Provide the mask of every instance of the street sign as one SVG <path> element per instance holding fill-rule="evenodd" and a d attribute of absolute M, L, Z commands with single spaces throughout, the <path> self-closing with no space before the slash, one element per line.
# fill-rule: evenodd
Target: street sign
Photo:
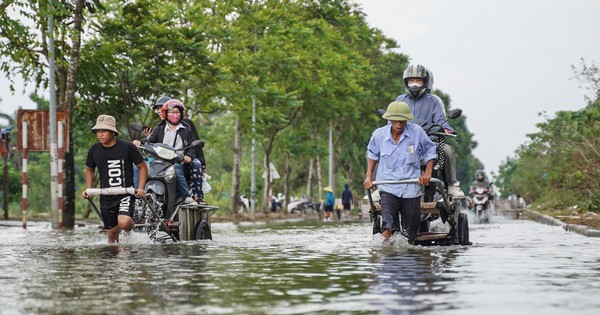
<path fill-rule="evenodd" d="M 19 109 L 17 116 L 17 127 L 19 132 L 17 150 L 22 151 L 23 147 L 22 138 L 22 122 L 27 122 L 27 128 L 28 142 L 27 147 L 28 151 L 50 151 L 50 117 L 49 110 L 29 110 Z M 57 123 L 62 122 L 65 129 L 62 133 L 63 136 L 64 152 L 68 152 L 69 146 L 68 137 L 70 124 L 68 122 L 69 116 L 67 110 L 57 110 L 56 115 Z"/>

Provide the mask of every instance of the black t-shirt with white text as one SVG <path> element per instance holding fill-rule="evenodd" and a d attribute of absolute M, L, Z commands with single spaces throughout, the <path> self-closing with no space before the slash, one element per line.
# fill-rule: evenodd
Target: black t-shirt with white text
<path fill-rule="evenodd" d="M 86 164 L 89 168 L 97 168 L 100 178 L 100 188 L 121 187 L 133 187 L 133 164 L 138 164 L 143 162 L 143 158 L 140 152 L 134 144 L 123 140 L 117 139 L 116 145 L 109 147 L 105 147 L 99 142 L 91 146 L 88 152 Z M 109 209 L 117 206 L 122 198 L 128 195 L 101 195 L 100 200 L 101 208 L 105 209 Z"/>

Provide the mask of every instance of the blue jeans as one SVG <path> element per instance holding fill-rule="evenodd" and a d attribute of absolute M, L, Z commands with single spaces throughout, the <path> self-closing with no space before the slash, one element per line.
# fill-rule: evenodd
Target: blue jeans
<path fill-rule="evenodd" d="M 185 178 L 184 171 L 184 164 L 180 163 L 176 163 L 175 165 L 174 163 L 176 174 L 177 187 L 176 187 L 178 195 L 179 195 L 185 198 L 190 197 L 191 197 L 191 195 L 189 191 L 189 187 Z"/>
<path fill-rule="evenodd" d="M 135 163 L 133 163 L 133 188 L 137 190 L 139 182 L 139 169 Z M 144 158 L 144 161 L 148 167 L 149 164 L 149 158 Z"/>

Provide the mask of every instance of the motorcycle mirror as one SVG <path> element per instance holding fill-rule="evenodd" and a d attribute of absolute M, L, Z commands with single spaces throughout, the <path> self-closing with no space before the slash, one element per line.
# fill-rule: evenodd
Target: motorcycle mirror
<path fill-rule="evenodd" d="M 199 148 L 203 148 L 205 144 L 204 141 L 200 140 L 194 140 L 191 144 L 191 146 Z"/>
<path fill-rule="evenodd" d="M 377 109 L 376 113 L 377 113 L 378 116 L 382 119 L 383 119 L 383 115 L 385 114 L 386 110 L 384 109 Z"/>
<path fill-rule="evenodd" d="M 449 112 L 448 116 L 450 119 L 454 119 L 460 117 L 462 114 L 462 109 L 457 109 L 459 108 L 455 109 L 454 109 Z"/>
<path fill-rule="evenodd" d="M 140 124 L 136 123 L 132 123 L 131 122 L 130 127 L 133 131 L 142 132 L 143 132 L 143 126 Z"/>

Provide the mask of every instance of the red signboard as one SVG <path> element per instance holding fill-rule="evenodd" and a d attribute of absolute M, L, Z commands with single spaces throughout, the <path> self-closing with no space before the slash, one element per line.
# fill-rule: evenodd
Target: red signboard
<path fill-rule="evenodd" d="M 18 150 L 22 152 L 23 146 L 23 122 L 27 122 L 27 147 L 28 151 L 50 151 L 50 114 L 49 110 L 27 110 L 19 109 L 17 116 L 17 126 L 15 126 L 18 130 Z M 68 153 L 69 145 L 68 139 L 69 127 L 69 118 L 68 111 L 64 110 L 56 110 L 57 146 L 58 144 L 58 137 L 60 133 L 59 129 L 62 124 L 63 151 Z"/>

